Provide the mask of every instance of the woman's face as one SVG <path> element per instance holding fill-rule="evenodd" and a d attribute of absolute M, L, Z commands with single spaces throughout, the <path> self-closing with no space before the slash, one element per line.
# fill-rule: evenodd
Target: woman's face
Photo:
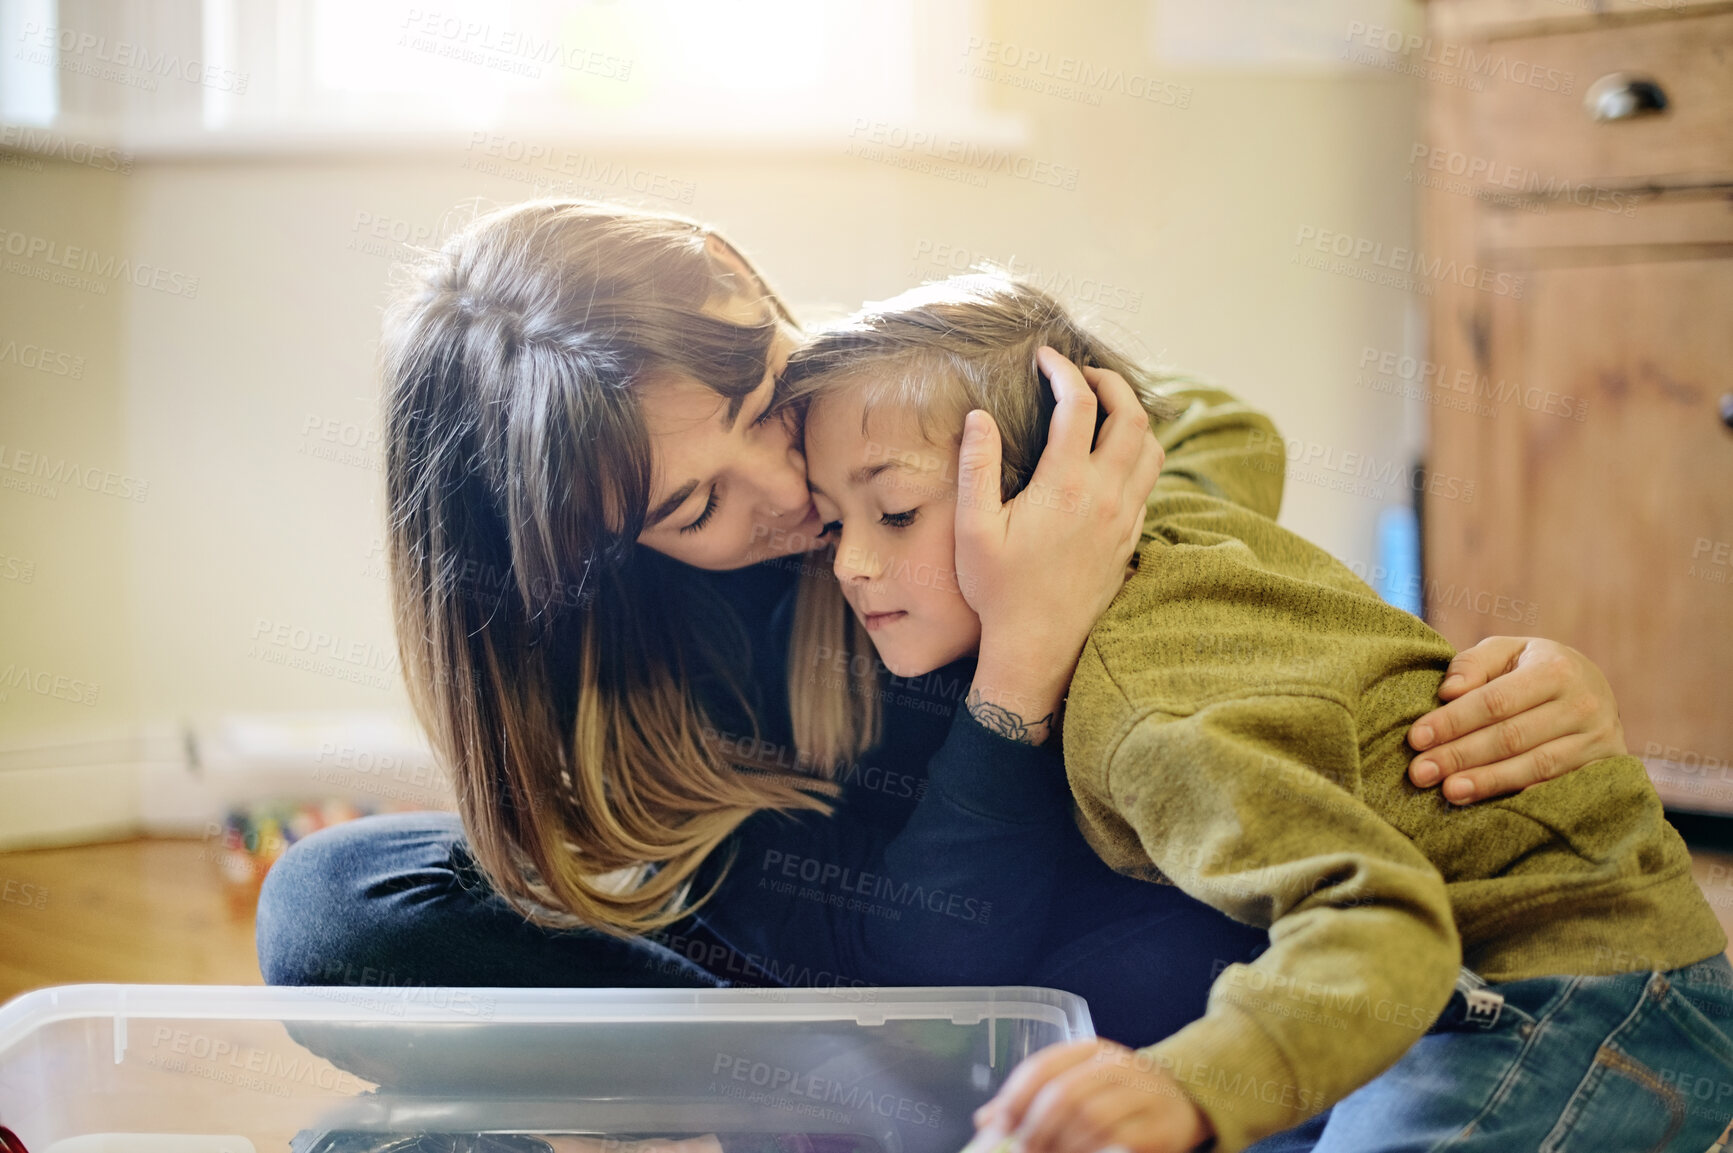
<path fill-rule="evenodd" d="M 692 566 L 712 570 L 736 569 L 774 557 L 802 553 L 816 547 L 821 524 L 807 490 L 805 462 L 788 420 L 768 417 L 776 380 L 798 340 L 794 330 L 785 326 L 775 340 L 767 370 L 757 389 L 746 397 L 730 421 L 728 400 L 687 374 L 670 374 L 640 387 L 638 396 L 652 443 L 653 475 L 647 527 L 639 534 L 639 543 Z M 738 297 L 704 311 L 743 325 L 761 322 L 760 303 Z"/>

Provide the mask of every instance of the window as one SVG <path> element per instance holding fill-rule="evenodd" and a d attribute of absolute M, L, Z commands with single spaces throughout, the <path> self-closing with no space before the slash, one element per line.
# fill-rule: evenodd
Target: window
<path fill-rule="evenodd" d="M 27 49 L 6 73 L 4 115 L 99 131 L 135 151 L 232 144 L 442 142 L 462 133 L 511 132 L 534 138 L 583 138 L 649 145 L 830 145 L 865 118 L 1010 144 L 1019 135 L 1015 123 L 985 113 L 959 63 L 963 46 L 982 20 L 981 0 L 429 0 L 204 0 L 202 5 L 90 5 L 44 0 L 1 0 L 14 24 L 29 10 Z"/>

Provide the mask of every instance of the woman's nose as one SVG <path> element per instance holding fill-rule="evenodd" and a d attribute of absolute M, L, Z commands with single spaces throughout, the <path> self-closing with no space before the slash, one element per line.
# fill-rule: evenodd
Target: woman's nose
<path fill-rule="evenodd" d="M 804 457 L 795 442 L 779 437 L 766 437 L 767 443 L 755 463 L 754 473 L 757 477 L 761 503 L 770 513 L 779 516 L 803 514 L 810 502 Z"/>

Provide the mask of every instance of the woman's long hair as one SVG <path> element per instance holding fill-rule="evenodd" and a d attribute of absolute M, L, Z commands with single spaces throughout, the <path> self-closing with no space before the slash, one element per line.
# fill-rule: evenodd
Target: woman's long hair
<path fill-rule="evenodd" d="M 834 787 L 815 777 L 745 769 L 717 751 L 695 684 L 735 694 L 744 635 L 730 636 L 734 613 L 684 566 L 634 543 L 644 524 L 652 480 L 651 447 L 634 386 L 668 370 L 690 374 L 736 406 L 762 382 L 776 326 L 788 314 L 761 281 L 745 285 L 706 249 L 713 234 L 690 220 L 581 201 L 546 199 L 484 215 L 413 266 L 386 314 L 383 345 L 389 566 L 400 656 L 412 701 L 436 752 L 451 769 L 471 852 L 495 889 L 530 918 L 551 926 L 580 923 L 621 935 L 653 930 L 683 915 L 697 866 L 749 815 L 764 808 L 825 810 Z M 747 327 L 712 317 L 703 307 L 742 293 L 762 297 L 766 319 Z"/>

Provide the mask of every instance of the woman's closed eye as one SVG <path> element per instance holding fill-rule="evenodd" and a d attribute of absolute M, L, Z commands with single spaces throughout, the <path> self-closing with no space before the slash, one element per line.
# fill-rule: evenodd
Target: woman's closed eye
<path fill-rule="evenodd" d="M 679 529 L 682 534 L 693 533 L 701 530 L 710 522 L 719 504 L 718 490 L 716 486 L 712 485 L 704 508 L 697 518 L 689 524 Z"/>
<path fill-rule="evenodd" d="M 719 505 L 719 497 L 718 486 L 712 484 L 704 509 L 694 521 L 678 530 L 683 534 L 694 533 L 703 529 L 713 517 Z M 756 430 L 764 427 L 777 419 L 776 405 L 773 400 L 767 402 L 763 410 L 752 422 L 752 428 Z"/>

